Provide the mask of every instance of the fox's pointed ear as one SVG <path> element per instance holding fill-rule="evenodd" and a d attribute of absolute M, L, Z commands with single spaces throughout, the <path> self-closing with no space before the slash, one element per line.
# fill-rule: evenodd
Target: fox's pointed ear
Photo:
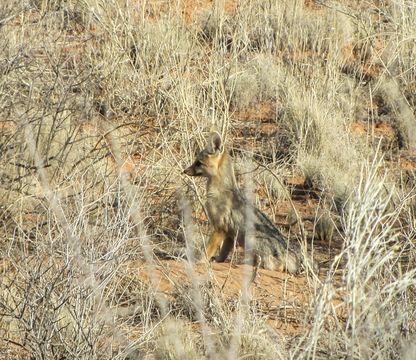
<path fill-rule="evenodd" d="M 221 153 L 222 153 L 224 149 L 223 146 L 221 136 L 218 132 L 212 132 L 208 141 L 207 149 L 210 154 Z"/>

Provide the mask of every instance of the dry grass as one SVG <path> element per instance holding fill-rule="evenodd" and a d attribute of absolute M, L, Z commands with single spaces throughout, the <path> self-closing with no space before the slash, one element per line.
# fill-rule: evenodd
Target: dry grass
<path fill-rule="evenodd" d="M 416 67 L 416 8 L 412 1 L 323 2 L 241 1 L 224 11 L 223 2 L 161 1 L 126 2 L 114 1 L 7 0 L 0 5 L 0 299 L 0 358 L 118 359 L 237 358 L 267 359 L 306 358 L 413 358 L 416 326 L 415 287 L 415 159 Z M 209 265 L 202 276 L 192 263 L 203 251 L 208 229 L 202 184 L 181 174 L 212 128 L 221 132 L 235 159 L 240 182 L 253 192 L 253 200 L 278 223 L 284 222 L 292 201 L 303 217 L 332 211 L 334 241 L 320 237 L 315 245 L 301 222 L 288 232 L 292 241 L 299 241 L 321 264 L 320 278 L 307 275 L 303 304 L 290 299 L 289 284 L 298 280 L 288 274 L 270 297 L 278 310 L 279 323 L 249 281 L 251 270 L 243 278 L 241 289 L 231 296 L 226 292 L 227 280 L 220 284 Z M 166 269 L 165 257 L 176 259 L 186 274 L 176 277 Z M 277 328 L 276 324 L 297 323 L 296 332 Z M 362 123 L 367 132 L 359 135 L 351 130 Z M 381 138 L 380 125 L 386 125 L 392 132 Z M 184 21 L 182 6 L 188 8 Z M 262 271 L 258 283 L 267 277 Z M 168 278 L 171 288 L 163 287 Z"/>

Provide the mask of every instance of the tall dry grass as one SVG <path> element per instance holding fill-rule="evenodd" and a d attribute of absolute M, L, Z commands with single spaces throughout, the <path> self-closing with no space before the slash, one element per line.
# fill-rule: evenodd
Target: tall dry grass
<path fill-rule="evenodd" d="M 164 359 L 194 358 L 413 358 L 415 325 L 414 177 L 400 183 L 386 167 L 373 126 L 381 121 L 392 125 L 397 142 L 385 152 L 388 159 L 403 148 L 414 148 L 415 84 L 415 5 L 410 1 L 352 3 L 241 1 L 233 13 L 224 12 L 221 0 L 195 11 L 192 22 L 186 24 L 181 14 L 185 1 L 137 2 L 7 0 L 0 5 L 0 220 L 1 229 L 0 354 L 6 358 L 92 358 L 131 359 L 141 357 Z M 268 326 L 268 317 L 251 293 L 248 270 L 243 293 L 233 302 L 226 298 L 208 269 L 210 282 L 200 278 L 191 260 L 202 253 L 208 227 L 203 215 L 204 190 L 200 182 L 181 176 L 182 167 L 191 162 L 196 149 L 204 145 L 204 135 L 214 127 L 224 135 L 248 189 L 265 189 L 273 209 L 290 194 L 283 181 L 286 174 L 303 173 L 309 187 L 335 205 L 343 247 L 319 279 L 310 277 L 311 302 L 302 312 L 303 331 L 299 335 L 284 334 Z M 173 279 L 173 296 L 165 297 L 160 290 L 160 262 L 156 254 L 161 252 L 184 262 L 189 284 Z M 358 120 L 368 125 L 368 132 L 362 138 L 351 133 L 351 124 Z M 249 112 L 260 103 L 272 110 L 261 121 Z M 260 124 L 269 123 L 275 131 L 263 133 Z M 191 218 L 191 207 L 198 218 L 196 224 Z M 382 97 L 384 108 L 374 100 Z"/>

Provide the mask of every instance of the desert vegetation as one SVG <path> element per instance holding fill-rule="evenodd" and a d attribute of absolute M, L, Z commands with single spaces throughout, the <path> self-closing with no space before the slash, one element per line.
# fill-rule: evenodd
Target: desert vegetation
<path fill-rule="evenodd" d="M 0 359 L 412 359 L 416 357 L 416 221 L 415 179 L 416 157 L 416 4 L 409 0 L 330 1 L 210 0 L 3 0 L 0 11 Z M 253 268 L 240 263 L 241 252 L 237 249 L 228 263 L 199 264 L 210 226 L 204 209 L 204 183 L 182 174 L 211 130 L 220 132 L 233 158 L 239 183 L 247 194 L 316 264 L 295 275 Z"/>

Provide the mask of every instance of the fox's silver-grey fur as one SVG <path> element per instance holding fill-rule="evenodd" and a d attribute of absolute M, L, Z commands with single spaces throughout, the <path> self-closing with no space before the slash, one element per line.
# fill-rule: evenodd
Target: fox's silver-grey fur
<path fill-rule="evenodd" d="M 190 176 L 201 176 L 207 178 L 207 196 L 206 207 L 213 230 L 207 248 L 208 259 L 213 259 L 218 262 L 225 261 L 236 241 L 245 248 L 246 258 L 250 263 L 269 269 L 281 268 L 292 273 L 299 271 L 300 259 L 296 250 L 290 247 L 286 239 L 268 217 L 248 201 L 237 185 L 230 156 L 224 149 L 221 137 L 218 133 L 212 133 L 205 148 L 197 156 L 193 164 L 183 172 Z M 213 257 L 221 246 L 219 256 Z"/>

